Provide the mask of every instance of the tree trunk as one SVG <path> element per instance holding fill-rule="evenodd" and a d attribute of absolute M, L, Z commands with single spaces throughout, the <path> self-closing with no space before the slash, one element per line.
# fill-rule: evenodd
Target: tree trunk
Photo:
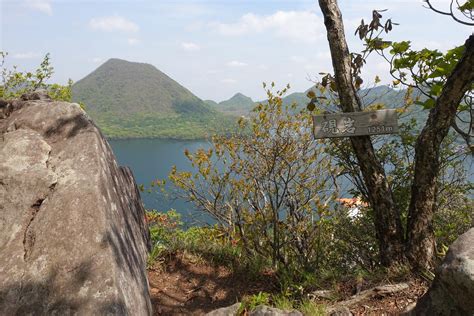
<path fill-rule="evenodd" d="M 458 106 L 466 92 L 471 89 L 474 79 L 474 34 L 466 40 L 464 54 L 448 78 L 439 97 L 436 101 L 435 106 L 430 112 L 427 122 L 417 140 L 415 152 L 415 172 L 412 187 L 407 226 L 407 256 L 414 268 L 421 269 L 428 269 L 432 267 L 432 261 L 435 248 L 435 240 L 433 232 L 432 218 L 436 208 L 437 180 L 439 172 L 439 154 L 442 141 L 446 136 L 455 118 Z"/>
<path fill-rule="evenodd" d="M 386 266 L 404 259 L 403 232 L 400 216 L 393 199 L 393 195 L 386 178 L 383 167 L 377 159 L 371 140 L 369 136 L 350 137 L 352 146 L 357 158 L 368 192 L 370 204 L 375 214 L 375 224 L 381 259 L 381 263 Z M 323 13 L 331 54 L 339 98 L 343 112 L 353 112 L 361 109 L 361 103 L 353 83 L 351 69 L 351 59 L 345 38 L 342 16 L 336 0 L 319 0 L 319 4 Z"/>

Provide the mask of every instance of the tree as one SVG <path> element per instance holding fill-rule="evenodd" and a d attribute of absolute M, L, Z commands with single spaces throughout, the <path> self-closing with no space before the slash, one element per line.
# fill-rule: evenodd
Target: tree
<path fill-rule="evenodd" d="M 267 89 L 268 100 L 256 107 L 250 117 L 240 119 L 240 133 L 229 137 L 213 137 L 211 150 L 200 150 L 195 153 L 185 153 L 193 165 L 197 169 L 197 173 L 171 171 L 170 179 L 184 192 L 184 196 L 191 201 L 200 209 L 213 217 L 222 227 L 226 227 L 243 248 L 250 258 L 259 258 L 265 261 L 270 261 L 277 270 L 294 268 L 298 271 L 317 271 L 325 257 L 325 250 L 328 244 L 324 233 L 325 219 L 329 217 L 332 206 L 330 202 L 336 193 L 328 189 L 334 173 L 330 158 L 323 154 L 323 148 L 313 138 L 311 131 L 311 117 L 307 111 L 300 112 L 293 106 L 282 105 L 282 96 L 288 90 L 286 88 L 274 94 Z"/>
<path fill-rule="evenodd" d="M 58 100 L 71 102 L 72 97 L 72 93 L 71 89 L 73 81 L 69 79 L 68 84 L 64 86 L 57 84 L 47 84 L 46 82 L 50 79 L 54 72 L 53 66 L 51 66 L 49 53 L 45 55 L 45 56 L 39 67 L 33 72 L 22 72 L 18 70 L 17 66 L 13 66 L 12 69 L 8 69 L 5 65 L 7 54 L 9 53 L 0 51 L 1 82 L 0 85 L 0 99 L 10 99 L 17 98 L 26 93 L 32 92 L 38 89 L 45 89 L 53 100 Z"/>
<path fill-rule="evenodd" d="M 429 94 L 431 101 L 426 101 L 432 105 L 426 124 L 416 142 L 414 175 L 412 185 L 406 232 L 404 236 L 399 211 L 395 203 L 384 169 L 375 154 L 370 137 L 351 137 L 351 143 L 359 164 L 368 193 L 369 201 L 375 213 L 375 224 L 380 250 L 382 264 L 386 265 L 404 260 L 406 250 L 406 256 L 415 269 L 428 269 L 432 267 L 432 261 L 435 250 L 435 245 L 432 225 L 438 191 L 437 182 L 440 166 L 439 158 L 441 145 L 454 121 L 462 100 L 466 93 L 473 90 L 474 72 L 474 37 L 472 34 L 467 40 L 458 59 L 447 72 L 445 81 L 427 86 L 435 94 Z M 374 10 L 373 19 L 369 26 L 362 23 L 358 30 L 361 39 L 365 39 L 367 48 L 364 55 L 358 54 L 350 54 L 346 43 L 341 13 L 335 0 L 319 0 L 326 27 L 334 71 L 333 83 L 338 94 L 342 110 L 346 112 L 361 111 L 361 103 L 356 91 L 362 82 L 359 75 L 367 53 L 374 51 L 381 51 L 390 47 L 395 55 L 406 52 L 408 48 L 406 44 L 384 42 L 378 35 L 383 31 L 391 30 L 393 24 L 389 19 L 384 27 L 380 24 L 381 13 Z M 420 78 L 412 77 L 424 91 L 427 87 L 422 85 L 430 82 L 430 75 L 435 74 L 436 69 L 427 69 L 432 73 Z M 407 67 L 415 67 L 421 56 L 427 60 L 433 55 L 428 52 L 423 52 L 426 56 L 412 55 Z M 400 62 L 400 58 L 392 58 L 393 65 Z M 403 63 L 398 65 L 399 70 L 404 67 Z M 406 74 L 401 70 L 399 74 Z"/>
<path fill-rule="evenodd" d="M 359 162 L 364 181 L 368 189 L 369 202 L 375 213 L 374 218 L 382 265 L 389 265 L 393 262 L 402 260 L 403 250 L 403 233 L 401 221 L 383 168 L 375 155 L 373 145 L 369 136 L 360 136 L 349 139 Z M 320 0 L 319 3 L 324 16 L 324 22 L 326 26 L 334 71 L 334 76 L 341 108 L 345 112 L 361 111 L 362 107 L 360 99 L 357 94 L 351 69 L 352 62 L 348 47 L 345 39 L 342 16 L 335 0 Z"/>

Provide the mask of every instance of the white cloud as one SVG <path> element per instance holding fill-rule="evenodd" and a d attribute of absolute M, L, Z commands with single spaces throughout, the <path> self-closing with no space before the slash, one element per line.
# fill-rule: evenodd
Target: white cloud
<path fill-rule="evenodd" d="M 51 16 L 53 13 L 51 2 L 51 0 L 25 0 L 24 5 L 26 7 L 33 10 L 39 11 L 46 14 Z"/>
<path fill-rule="evenodd" d="M 97 30 L 110 32 L 114 31 L 133 32 L 137 32 L 139 29 L 138 25 L 133 22 L 126 19 L 120 16 L 109 16 L 103 17 L 94 18 L 89 21 L 89 25 L 92 29 Z"/>
<path fill-rule="evenodd" d="M 97 57 L 95 57 L 88 60 L 89 61 L 93 63 L 99 63 L 103 61 L 103 58 Z"/>
<path fill-rule="evenodd" d="M 308 42 L 312 42 L 320 38 L 325 34 L 324 25 L 322 19 L 313 12 L 309 11 L 278 11 L 271 15 L 259 15 L 252 13 L 248 13 L 244 15 L 235 23 L 212 23 L 211 26 L 215 28 L 219 34 L 230 36 L 237 36 L 252 33 L 272 32 L 279 37 L 295 40 Z"/>
<path fill-rule="evenodd" d="M 227 79 L 222 79 L 221 82 L 224 83 L 229 84 L 233 84 L 237 82 L 237 80 L 230 78 L 225 78 Z"/>
<path fill-rule="evenodd" d="M 133 46 L 139 44 L 141 41 L 139 39 L 135 38 L 128 38 L 127 41 L 129 45 Z"/>
<path fill-rule="evenodd" d="M 18 53 L 12 54 L 12 58 L 19 59 L 30 59 L 39 58 L 40 56 L 40 54 L 31 52 L 27 52 L 23 53 Z"/>
<path fill-rule="evenodd" d="M 195 43 L 191 42 L 182 42 L 181 45 L 182 48 L 187 51 L 196 51 L 200 50 L 200 46 Z"/>
<path fill-rule="evenodd" d="M 232 67 L 242 67 L 247 66 L 247 63 L 242 62 L 240 61 L 234 60 L 229 62 L 228 61 L 227 66 Z"/>

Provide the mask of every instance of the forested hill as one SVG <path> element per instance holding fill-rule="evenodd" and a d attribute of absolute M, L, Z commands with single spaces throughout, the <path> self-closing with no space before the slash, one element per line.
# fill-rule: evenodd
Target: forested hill
<path fill-rule="evenodd" d="M 396 90 L 383 85 L 372 88 L 363 89 L 359 91 L 359 95 L 364 105 L 381 104 L 388 108 L 394 108 L 401 107 L 404 103 L 406 92 L 406 90 Z M 253 102 L 250 98 L 240 93 L 239 93 L 228 100 L 217 103 L 213 101 L 205 101 L 214 108 L 224 113 L 242 115 L 248 115 L 252 108 L 259 103 L 267 101 Z M 307 93 L 311 88 L 303 92 L 295 92 L 288 95 L 283 98 L 283 103 L 288 105 L 295 103 L 301 108 L 305 107 L 308 103 L 310 101 L 307 96 Z M 317 90 L 313 90 L 317 95 L 321 94 Z M 412 98 L 416 99 L 416 94 L 413 92 Z"/>
<path fill-rule="evenodd" d="M 233 119 L 213 109 L 207 104 L 177 82 L 150 64 L 133 62 L 117 59 L 110 59 L 93 72 L 73 85 L 73 101 L 84 103 L 89 114 L 97 123 L 108 137 L 121 138 L 151 137 L 156 138 L 181 138 L 185 139 L 202 138 L 211 133 L 216 132 L 223 133 Z"/>
<path fill-rule="evenodd" d="M 86 110 L 106 135 L 111 138 L 160 138 L 193 139 L 204 138 L 216 133 L 223 134 L 232 131 L 236 125 L 235 116 L 248 115 L 254 106 L 258 103 L 241 93 L 237 93 L 228 100 L 219 103 L 209 100 L 203 101 L 177 82 L 150 64 L 133 62 L 117 59 L 110 59 L 94 71 L 73 85 L 72 89 L 74 102 L 81 102 L 86 106 Z M 363 90 L 359 92 L 364 104 L 383 103 L 387 107 L 392 108 L 402 106 L 406 91 L 398 91 L 385 86 L 380 86 L 375 88 Z M 290 94 L 283 99 L 284 104 L 296 103 L 300 108 L 305 107 L 309 100 L 304 91 Z"/>

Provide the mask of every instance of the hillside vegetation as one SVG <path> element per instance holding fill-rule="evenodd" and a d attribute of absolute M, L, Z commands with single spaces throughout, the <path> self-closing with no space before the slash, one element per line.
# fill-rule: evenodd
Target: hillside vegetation
<path fill-rule="evenodd" d="M 190 139 L 203 138 L 213 133 L 223 133 L 227 132 L 235 119 L 219 113 L 178 83 L 165 74 L 149 64 L 132 62 L 118 59 L 110 59 L 90 74 L 73 85 L 72 92 L 74 101 L 84 103 L 89 114 L 109 138 L 169 138 Z"/>
<path fill-rule="evenodd" d="M 367 106 L 374 104 L 382 104 L 387 108 L 395 108 L 400 107 L 404 104 L 404 100 L 406 95 L 407 90 L 396 90 L 386 86 L 376 86 L 378 87 L 363 89 L 359 91 L 359 96 L 362 100 L 363 104 Z M 207 104 L 223 113 L 239 115 L 248 115 L 250 112 L 257 104 L 266 102 L 265 100 L 254 102 L 251 98 L 239 93 L 238 93 L 231 98 L 225 101 L 219 103 L 209 100 L 206 101 Z M 312 87 L 303 92 L 294 92 L 282 98 L 283 105 L 297 104 L 297 109 L 305 108 L 310 100 L 307 96 L 307 93 L 312 89 L 319 97 L 320 93 L 316 88 Z M 415 99 L 419 93 L 413 93 L 411 98 Z M 326 95 L 327 99 L 332 97 L 330 95 Z M 336 99 L 335 95 L 332 99 Z"/>
<path fill-rule="evenodd" d="M 90 74 L 76 83 L 72 87 L 72 96 L 74 101 L 84 103 L 88 112 L 108 138 L 160 138 L 193 139 L 205 138 L 213 134 L 227 134 L 236 128 L 236 116 L 248 116 L 255 105 L 266 101 L 255 102 L 249 97 L 241 93 L 237 93 L 229 99 L 218 103 L 211 100 L 203 101 L 177 82 L 150 64 L 133 62 L 117 59 L 110 59 Z M 386 86 L 380 86 L 372 89 L 361 90 L 359 94 L 365 104 L 381 103 L 390 108 L 400 107 L 404 102 L 405 91 L 392 89 Z M 306 94 L 311 88 L 304 92 L 297 92 L 290 94 L 283 98 L 283 104 L 288 105 L 296 103 L 298 109 L 304 108 L 309 100 Z"/>

